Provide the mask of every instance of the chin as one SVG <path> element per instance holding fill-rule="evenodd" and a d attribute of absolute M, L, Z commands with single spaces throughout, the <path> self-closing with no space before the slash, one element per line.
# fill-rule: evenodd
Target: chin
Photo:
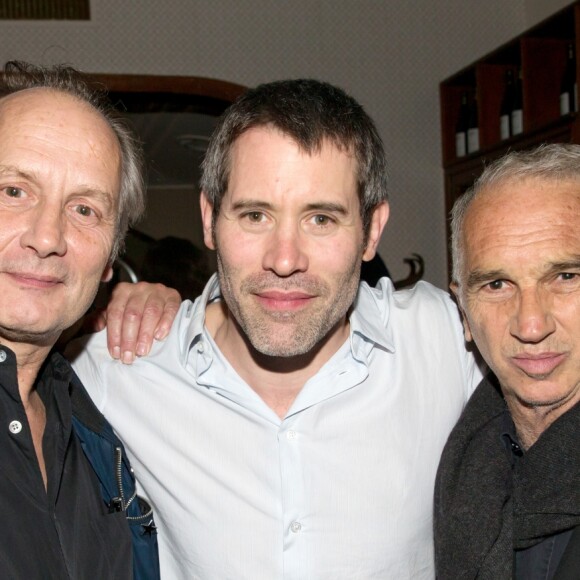
<path fill-rule="evenodd" d="M 61 332 L 60 330 L 42 328 L 31 326 L 20 326 L 22 327 L 10 328 L 2 327 L 1 332 L 3 338 L 14 343 L 23 343 L 32 344 L 40 346 L 52 346 L 57 340 Z"/>
<path fill-rule="evenodd" d="M 553 387 L 546 385 L 542 386 L 540 383 L 536 388 L 524 389 L 514 392 L 519 403 L 529 408 L 544 407 L 559 407 L 574 398 L 574 391 L 568 389 L 564 390 L 560 387 Z"/>

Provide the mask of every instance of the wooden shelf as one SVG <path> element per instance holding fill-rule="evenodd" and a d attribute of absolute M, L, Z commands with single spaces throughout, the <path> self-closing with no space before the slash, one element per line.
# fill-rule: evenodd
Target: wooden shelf
<path fill-rule="evenodd" d="M 528 149 L 541 143 L 556 142 L 580 142 L 580 120 L 576 114 L 560 115 L 560 87 L 566 69 L 568 45 L 574 44 L 576 59 L 576 78 L 580 80 L 580 1 L 577 1 L 552 16 L 524 33 L 446 79 L 440 85 L 440 93 L 443 165 L 445 172 L 446 211 L 448 216 L 456 199 L 466 191 L 480 174 L 485 164 L 511 150 Z M 500 112 L 505 86 L 506 73 L 510 69 L 516 79 L 521 69 L 523 106 L 523 133 L 504 140 L 500 139 Z M 466 93 L 470 100 L 477 96 L 480 151 L 458 158 L 455 153 L 455 133 L 462 97 Z"/>

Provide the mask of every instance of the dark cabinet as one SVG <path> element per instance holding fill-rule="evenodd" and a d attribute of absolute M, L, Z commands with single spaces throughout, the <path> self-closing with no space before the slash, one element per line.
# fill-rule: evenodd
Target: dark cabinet
<path fill-rule="evenodd" d="M 445 205 L 447 216 L 457 198 L 468 189 L 481 172 L 485 164 L 510 150 L 525 149 L 542 143 L 557 142 L 580 142 L 580 118 L 575 111 L 562 115 L 560 107 L 560 93 L 568 62 L 571 45 L 578 57 L 580 50 L 580 2 L 575 2 L 534 27 L 443 81 L 440 85 L 443 166 L 445 175 Z M 508 70 L 512 71 L 511 79 L 521 79 L 521 96 L 523 131 L 506 139 L 501 139 L 500 120 Z M 477 102 L 477 113 L 479 136 L 479 150 L 460 157 L 456 156 L 456 130 L 462 98 L 466 97 L 470 103 Z M 579 79 L 578 70 L 580 58 L 576 58 L 576 78 Z M 446 231 L 449 239 L 449 220 Z"/>

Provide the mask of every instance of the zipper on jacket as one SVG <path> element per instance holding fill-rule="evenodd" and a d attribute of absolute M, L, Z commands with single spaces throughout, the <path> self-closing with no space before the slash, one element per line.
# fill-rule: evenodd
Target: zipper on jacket
<path fill-rule="evenodd" d="M 126 513 L 132 502 L 136 499 L 137 495 L 136 487 L 130 498 L 126 501 L 122 478 L 122 449 L 118 445 L 115 449 L 115 471 L 118 493 L 118 497 L 112 499 L 111 503 L 114 511 L 124 511 Z M 130 516 L 126 514 L 127 520 L 134 521 L 141 521 L 150 520 L 152 516 L 152 509 L 148 504 L 148 503 L 142 500 L 148 509 L 143 514 L 136 516 Z"/>

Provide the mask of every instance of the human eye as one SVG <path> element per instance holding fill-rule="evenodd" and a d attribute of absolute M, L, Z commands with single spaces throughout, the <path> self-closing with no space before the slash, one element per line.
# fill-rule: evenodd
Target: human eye
<path fill-rule="evenodd" d="M 580 271 L 567 270 L 558 272 L 556 274 L 554 282 L 551 286 L 555 292 L 576 292 L 580 287 Z"/>
<path fill-rule="evenodd" d="M 484 289 L 494 292 L 500 291 L 506 288 L 506 281 L 504 280 L 494 280 L 484 285 Z"/>
<path fill-rule="evenodd" d="M 92 206 L 85 203 L 76 202 L 69 205 L 69 211 L 72 219 L 79 224 L 86 225 L 96 225 L 101 219 L 102 213 Z"/>
<path fill-rule="evenodd" d="M 486 300 L 503 300 L 510 297 L 513 292 L 513 285 L 508 280 L 502 279 L 495 279 L 487 281 L 483 281 L 479 287 L 477 293 L 480 298 Z"/>
<path fill-rule="evenodd" d="M 25 195 L 24 190 L 18 187 L 14 186 L 5 186 L 2 190 L 5 194 L 7 197 L 14 198 L 20 198 L 24 196 Z"/>
<path fill-rule="evenodd" d="M 338 221 L 331 215 L 323 213 L 310 214 L 305 221 L 305 227 L 311 233 L 315 235 L 323 235 L 333 232 Z"/>
<path fill-rule="evenodd" d="M 33 200 L 25 188 L 11 185 L 0 186 L 0 203 L 6 207 L 20 208 L 25 207 Z"/>
<path fill-rule="evenodd" d="M 322 214 L 318 214 L 314 216 L 313 216 L 312 220 L 315 226 L 325 227 L 335 223 L 334 219 L 327 215 Z"/>
<path fill-rule="evenodd" d="M 250 209 L 241 211 L 237 215 L 237 220 L 241 228 L 246 231 L 255 233 L 263 231 L 269 227 L 271 220 L 267 213 L 259 209 Z"/>
<path fill-rule="evenodd" d="M 94 210 L 88 206 L 86 205 L 79 204 L 74 208 L 77 213 L 84 217 L 92 217 L 92 216 L 96 215 Z"/>
<path fill-rule="evenodd" d="M 9 200 L 18 200 L 22 199 L 26 197 L 26 193 L 24 189 L 16 186 L 9 185 L 0 188 L 0 190 L 5 198 Z"/>
<path fill-rule="evenodd" d="M 262 211 L 251 210 L 253 211 L 244 212 L 242 215 L 242 219 L 250 223 L 255 224 L 261 223 L 265 220 L 265 216 Z"/>

